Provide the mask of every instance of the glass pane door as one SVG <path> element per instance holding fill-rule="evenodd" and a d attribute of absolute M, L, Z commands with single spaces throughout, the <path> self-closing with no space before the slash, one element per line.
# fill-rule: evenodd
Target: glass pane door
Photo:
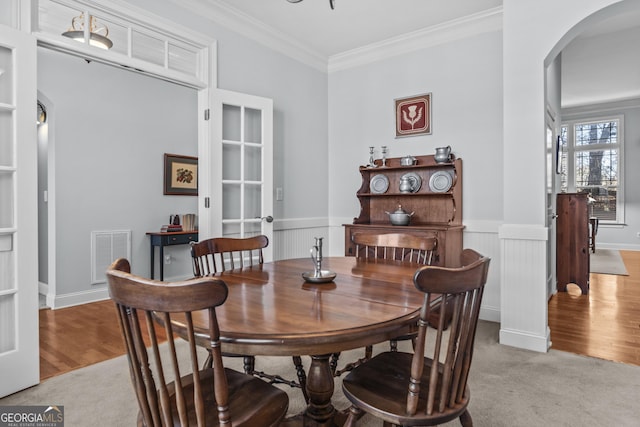
<path fill-rule="evenodd" d="M 36 88 L 36 45 L 33 36 L 0 25 L 0 379 L 0 397 L 39 383 L 39 372 L 37 252 L 37 203 Z"/>
<path fill-rule="evenodd" d="M 228 91 L 216 90 L 216 107 L 214 107 L 214 125 L 218 130 L 219 139 L 214 138 L 215 147 L 212 151 L 214 173 L 219 166 L 220 174 L 213 173 L 212 202 L 214 212 L 212 229 L 215 236 L 242 238 L 264 234 L 272 241 L 272 202 L 272 100 Z M 265 254 L 265 260 L 271 260 L 271 242 Z"/>

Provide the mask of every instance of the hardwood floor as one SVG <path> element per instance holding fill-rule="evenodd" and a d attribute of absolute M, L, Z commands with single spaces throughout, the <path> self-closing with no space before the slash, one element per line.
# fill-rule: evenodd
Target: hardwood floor
<path fill-rule="evenodd" d="M 640 251 L 620 251 L 630 276 L 620 276 L 596 274 L 591 274 L 589 295 L 583 296 L 571 292 L 555 294 L 548 303 L 548 318 L 553 349 L 636 365 L 640 365 Z M 41 380 L 119 356 L 125 353 L 113 302 L 108 300 L 57 310 L 40 310 L 40 340 Z"/>
<path fill-rule="evenodd" d="M 70 371 L 126 354 L 114 304 L 111 300 L 106 300 L 57 310 L 41 309 L 39 313 L 40 327 L 40 376 L 42 380 Z M 161 342 L 165 336 L 163 332 L 157 336 Z M 141 319 L 141 324 L 144 328 L 145 320 Z"/>
<path fill-rule="evenodd" d="M 630 276 L 591 274 L 589 295 L 584 296 L 577 292 L 559 292 L 550 299 L 548 306 L 548 322 L 551 333 L 552 349 L 635 365 L 640 365 L 640 251 L 619 251 Z"/>

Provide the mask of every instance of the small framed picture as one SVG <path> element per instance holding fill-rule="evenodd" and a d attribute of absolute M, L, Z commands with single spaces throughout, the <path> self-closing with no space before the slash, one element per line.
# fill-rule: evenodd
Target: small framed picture
<path fill-rule="evenodd" d="M 164 153 L 164 195 L 189 195 L 198 196 L 198 157 L 184 156 Z"/>
<path fill-rule="evenodd" d="M 432 134 L 431 115 L 431 93 L 430 93 L 404 98 L 396 99 L 395 104 L 396 138 L 401 137 L 419 135 Z"/>

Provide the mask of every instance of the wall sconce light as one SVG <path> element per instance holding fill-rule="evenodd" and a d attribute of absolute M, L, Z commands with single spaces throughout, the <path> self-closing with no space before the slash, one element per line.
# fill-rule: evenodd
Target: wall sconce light
<path fill-rule="evenodd" d="M 37 124 L 39 125 L 45 123 L 47 119 L 47 116 L 46 109 L 43 104 L 39 101 L 37 103 Z"/>
<path fill-rule="evenodd" d="M 66 32 L 61 33 L 64 36 L 80 42 L 85 42 L 85 28 L 89 28 L 89 44 L 106 50 L 111 48 L 113 46 L 113 42 L 108 38 L 109 30 L 105 25 L 99 25 L 93 15 L 88 15 L 87 18 L 83 12 L 80 15 L 73 18 L 71 27 Z"/>

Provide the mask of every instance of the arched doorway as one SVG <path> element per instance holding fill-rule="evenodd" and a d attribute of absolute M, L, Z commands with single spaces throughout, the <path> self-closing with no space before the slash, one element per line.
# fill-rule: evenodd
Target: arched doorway
<path fill-rule="evenodd" d="M 636 84 L 625 80 L 624 73 L 619 72 L 622 66 L 637 69 L 624 60 L 613 60 L 609 57 L 626 43 L 615 43 L 616 39 L 629 39 L 629 34 L 636 35 L 635 46 L 639 40 L 640 6 L 637 2 L 623 1 L 605 7 L 589 15 L 571 27 L 556 43 L 545 60 L 545 106 L 558 112 L 554 130 L 556 134 L 560 132 L 560 126 L 567 118 L 567 114 L 575 114 L 575 111 L 583 111 L 585 115 L 591 114 L 593 117 L 611 115 L 616 111 L 622 111 L 634 97 L 637 105 L 640 94 Z M 555 280 L 548 284 L 548 295 L 550 299 L 548 323 L 555 349 L 573 351 L 590 356 L 606 358 L 605 352 L 601 352 L 597 343 L 597 336 L 591 336 L 592 346 L 576 344 L 566 348 L 560 337 L 567 334 L 578 335 L 574 329 L 563 329 L 570 326 L 567 322 L 560 322 L 556 319 L 563 306 L 568 310 L 576 308 L 572 302 L 565 306 L 570 300 L 563 294 L 555 296 Z M 597 67 L 598 73 L 576 73 L 580 63 L 577 52 L 583 55 L 590 50 L 589 46 L 592 46 L 594 64 L 605 65 Z M 553 172 L 556 167 L 554 158 L 546 164 L 547 174 L 555 177 L 552 181 L 553 188 L 546 206 L 549 212 L 556 211 L 552 205 L 559 190 L 559 177 Z M 604 312 L 598 313 L 599 302 L 590 299 L 597 298 L 595 292 L 593 297 L 589 296 L 576 297 L 590 302 L 587 317 L 579 322 L 593 323 L 589 318 L 601 317 L 601 321 L 606 319 Z M 555 221 L 549 221 L 550 237 L 548 241 L 547 254 L 555 253 Z M 624 242 L 606 241 L 608 235 L 601 233 L 598 241 L 624 247 Z M 615 340 L 613 331 L 617 328 L 610 323 L 614 318 L 604 322 L 613 328 L 604 334 Z M 548 256 L 551 261 L 548 266 L 551 273 L 555 273 L 555 256 Z M 634 179 L 623 168 L 620 175 L 629 182 Z M 609 66 L 616 71 L 615 75 L 609 75 L 606 70 Z M 599 279 L 592 276 L 592 283 L 599 283 Z M 585 88 L 585 93 L 580 95 L 581 86 Z M 625 89 L 623 83 L 628 83 L 629 87 Z M 621 165 L 625 157 L 620 157 Z M 620 156 L 628 154 L 625 150 Z M 606 64 L 602 61 L 612 61 Z M 610 302 L 615 305 L 615 299 Z"/>

